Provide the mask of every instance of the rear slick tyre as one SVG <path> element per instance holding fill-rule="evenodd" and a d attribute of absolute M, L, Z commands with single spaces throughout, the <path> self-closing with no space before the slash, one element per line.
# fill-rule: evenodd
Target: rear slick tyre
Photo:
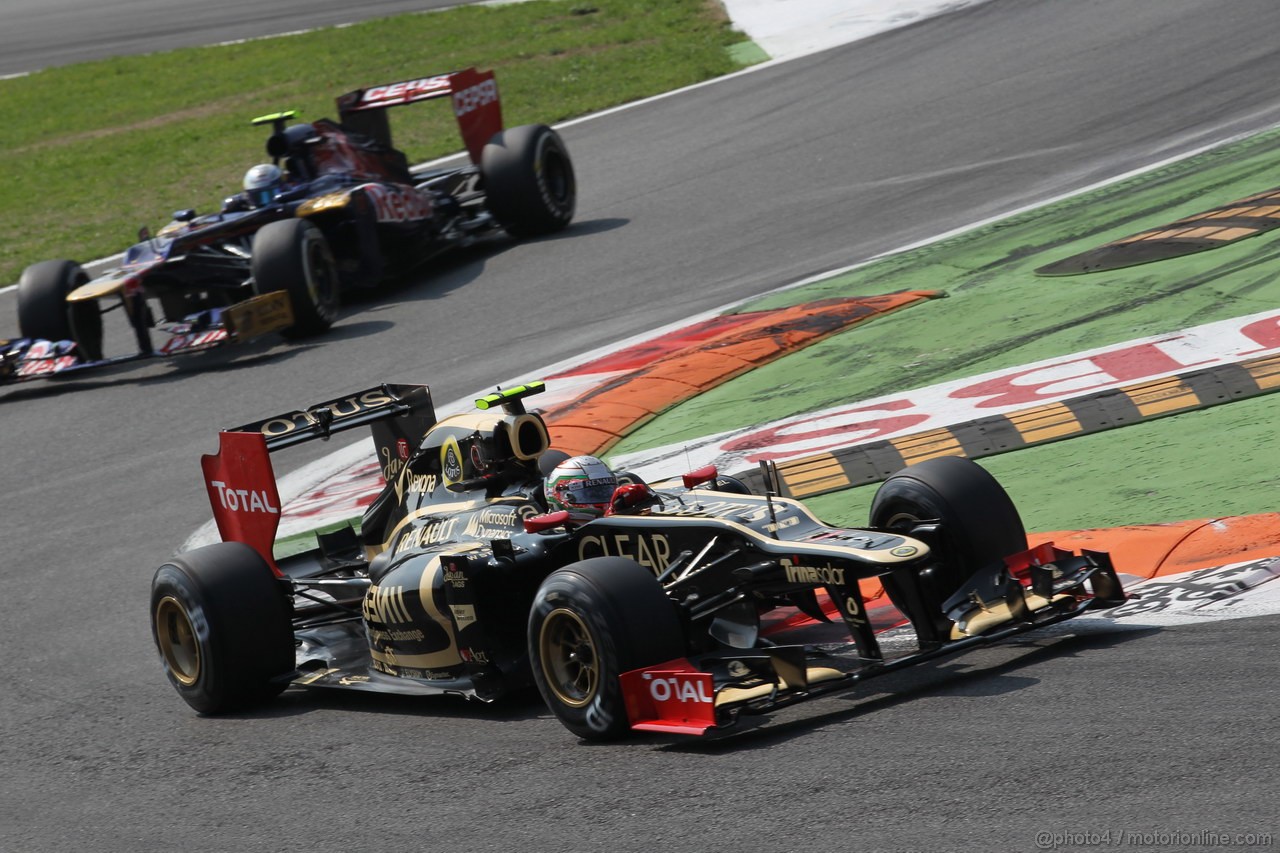
<path fill-rule="evenodd" d="M 576 205 L 576 181 L 571 159 L 561 137 L 546 125 L 523 125 L 497 133 L 483 148 L 480 167 L 485 189 L 488 209 L 508 233 L 517 237 L 546 235 L 563 229 L 572 221 Z"/>
<path fill-rule="evenodd" d="M 159 567 L 153 579 L 151 597 L 151 621 L 153 638 L 169 681 L 188 705 L 202 714 L 217 714 L 250 708 L 268 701 L 284 690 L 294 669 L 295 656 L 290 604 L 285 587 L 258 552 L 239 542 L 221 542 L 186 552 Z"/>

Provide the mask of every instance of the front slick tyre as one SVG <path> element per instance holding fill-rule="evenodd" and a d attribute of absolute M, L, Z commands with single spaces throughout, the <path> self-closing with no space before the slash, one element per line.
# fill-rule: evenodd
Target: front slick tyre
<path fill-rule="evenodd" d="M 291 339 L 317 335 L 327 330 L 337 318 L 339 305 L 339 279 L 338 268 L 326 238 L 319 228 L 305 219 L 291 218 L 269 223 L 258 231 L 254 238 L 251 267 L 256 292 L 260 294 L 283 290 L 288 293 L 294 317 L 294 324 L 280 333 Z"/>
<path fill-rule="evenodd" d="M 295 658 L 290 605 L 285 588 L 262 557 L 249 546 L 235 542 L 222 542 L 185 552 L 160 567 L 154 577 L 151 595 L 151 620 L 153 637 L 170 683 L 191 707 L 201 713 L 216 714 L 249 708 L 275 697 L 286 688 Z"/>
<path fill-rule="evenodd" d="M 488 209 L 509 234 L 519 237 L 545 235 L 564 229 L 572 220 L 576 205 L 576 180 L 571 160 L 562 139 L 555 131 L 544 125 L 523 125 L 495 134 L 482 150 L 481 167 Z"/>
<path fill-rule="evenodd" d="M 938 457 L 907 467 L 888 478 L 876 492 L 870 511 L 870 523 L 872 527 L 910 532 L 917 522 L 935 520 L 941 523 L 939 533 L 931 543 L 941 559 L 936 564 L 917 578 L 927 613 L 914 614 L 904 606 L 906 600 L 900 579 L 891 574 L 881 579 L 891 599 L 910 616 L 918 631 L 930 631 L 918 621 L 927 618 L 939 638 L 948 634 L 951 625 L 940 606 L 976 572 L 1028 547 L 1024 527 L 1013 501 L 994 477 L 975 462 L 963 457 Z"/>
<path fill-rule="evenodd" d="M 550 574 L 538 590 L 530 614 L 528 639 L 533 676 L 538 689 L 555 716 L 575 735 L 593 741 L 619 738 L 630 730 L 619 678 L 622 673 L 681 657 L 686 653 L 682 627 L 677 612 L 652 573 L 629 559 L 603 556 L 575 563 Z"/>
<path fill-rule="evenodd" d="M 88 362 L 102 359 L 103 330 L 101 314 L 95 301 L 68 303 L 67 296 L 90 279 L 80 265 L 68 260 L 52 260 L 37 263 L 25 268 L 19 281 L 17 299 L 19 329 L 22 337 L 58 341 L 74 341 L 82 357 Z"/>

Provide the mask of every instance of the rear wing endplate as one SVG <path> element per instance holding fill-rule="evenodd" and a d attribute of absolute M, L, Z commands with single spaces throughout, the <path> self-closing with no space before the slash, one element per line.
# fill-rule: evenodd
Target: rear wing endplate
<path fill-rule="evenodd" d="M 473 163 L 479 166 L 484 145 L 503 128 L 499 95 L 493 71 L 481 72 L 472 67 L 445 74 L 354 90 L 337 98 L 340 121 L 345 125 L 390 147 L 392 143 L 390 128 L 385 111 L 390 108 L 449 96 L 465 146 Z"/>
<path fill-rule="evenodd" d="M 436 419 L 428 386 L 383 384 L 365 391 L 222 431 L 219 435 L 219 452 L 202 456 L 201 463 L 213 515 L 222 540 L 248 543 L 280 574 L 273 557 L 273 547 L 280 520 L 281 504 L 270 456 L 272 452 L 362 426 L 370 426 L 385 482 L 394 479 Z"/>

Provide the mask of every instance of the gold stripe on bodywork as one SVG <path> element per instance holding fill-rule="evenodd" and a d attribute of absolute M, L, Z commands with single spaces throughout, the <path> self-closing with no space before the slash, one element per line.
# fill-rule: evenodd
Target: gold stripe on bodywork
<path fill-rule="evenodd" d="M 463 663 L 458 651 L 451 631 L 450 636 L 450 647 L 443 651 L 434 653 L 414 655 L 403 655 L 388 651 L 381 651 L 371 648 L 370 653 L 371 658 L 390 667 L 399 668 L 403 667 L 417 669 L 440 670 Z"/>
<path fill-rule="evenodd" d="M 775 691 L 775 684 L 769 683 L 747 687 L 725 687 L 716 693 L 714 702 L 716 707 L 768 697 Z M 814 684 L 846 677 L 844 672 L 828 667 L 806 667 L 806 685 L 792 685 L 779 676 L 776 689 L 787 690 L 797 687 L 802 688 L 808 684 Z"/>
<path fill-rule="evenodd" d="M 1014 616 L 1008 604 L 1002 601 L 998 601 L 978 606 L 963 616 L 951 628 L 951 640 L 957 640 L 981 634 L 991 629 L 1013 621 Z M 1024 594 L 1027 608 L 1032 612 L 1036 612 L 1050 605 L 1071 598 L 1069 594 L 1061 593 L 1053 596 L 1052 601 L 1027 590 Z"/>
<path fill-rule="evenodd" d="M 831 543 L 818 544 L 789 539 L 773 538 L 741 523 L 725 518 L 710 516 L 679 516 L 656 512 L 653 516 L 614 516 L 606 520 L 607 526 L 600 530 L 623 530 L 650 531 L 658 536 L 668 532 L 668 528 L 683 526 L 705 526 L 709 523 L 734 530 L 766 553 L 783 550 L 794 556 L 832 557 L 836 555 L 843 555 L 856 561 L 879 565 L 891 565 L 916 560 L 930 552 L 928 546 L 922 541 L 902 535 L 903 545 L 915 547 L 910 553 L 896 554 L 889 550 L 872 550 Z M 773 498 L 777 513 L 781 517 L 785 506 L 799 507 L 804 515 L 816 526 L 824 526 L 801 503 L 785 498 Z"/>
<path fill-rule="evenodd" d="M 430 619 L 444 631 L 448 638 L 448 646 L 438 651 L 414 655 L 396 654 L 393 649 L 370 647 L 370 654 L 373 659 L 386 665 L 397 668 L 403 667 L 432 670 L 444 669 L 463 663 L 458 647 L 453 620 L 438 607 L 433 592 L 436 578 L 442 571 L 442 557 L 476 551 L 482 548 L 481 543 L 464 543 L 459 547 L 433 556 L 424 568 L 419 578 L 419 595 L 420 603 Z"/>
<path fill-rule="evenodd" d="M 113 279 L 100 279 L 81 286 L 70 292 L 67 297 L 67 302 L 82 302 L 91 301 L 113 295 L 122 290 L 127 278 L 115 278 Z"/>
<path fill-rule="evenodd" d="M 351 202 L 351 190 L 343 190 L 312 198 L 302 203 L 297 210 L 296 215 L 300 217 L 304 217 L 344 208 Z"/>
<path fill-rule="evenodd" d="M 449 516 L 459 514 L 469 509 L 479 510 L 490 507 L 513 506 L 517 507 L 529 503 L 526 499 L 515 496 L 490 499 L 483 498 L 427 505 L 411 512 L 397 522 L 381 545 L 373 554 L 389 549 L 401 531 L 407 526 L 420 519 L 436 516 Z"/>

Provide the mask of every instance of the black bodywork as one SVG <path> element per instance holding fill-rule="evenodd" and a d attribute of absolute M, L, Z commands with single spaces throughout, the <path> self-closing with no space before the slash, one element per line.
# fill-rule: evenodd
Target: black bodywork
<path fill-rule="evenodd" d="M 1119 603 L 1125 595 L 1105 553 L 1068 554 L 1048 547 L 992 560 L 981 549 L 1003 551 L 1023 534 L 995 481 L 966 459 L 908 469 L 877 498 L 894 523 L 859 529 L 828 527 L 795 500 L 747 493 L 739 481 L 706 469 L 653 488 L 623 474 L 612 514 L 582 525 L 546 511 L 541 470 L 558 459 L 539 414 L 526 412 L 522 399 L 542 388 L 533 383 L 477 401 L 484 408 L 437 422 L 424 386 L 386 386 L 224 432 L 222 453 L 206 459 L 206 478 L 222 537 L 251 545 L 230 559 L 245 576 L 265 576 L 272 568 L 291 642 L 279 671 L 261 675 L 277 692 L 288 684 L 403 693 L 451 693 L 486 700 L 534 683 L 567 728 L 585 738 L 608 738 L 633 729 L 693 734 L 729 727 L 743 714 L 761 713 L 851 685 L 862 679 Z M 279 508 L 267 453 L 360 424 L 372 424 L 386 485 L 363 517 L 361 528 L 320 535 L 317 549 L 274 561 L 274 525 L 256 530 L 247 495 Z M 181 625 L 165 625 L 164 601 L 183 597 L 158 573 L 153 593 L 153 626 L 170 679 L 196 709 L 214 713 L 262 697 L 262 689 L 212 696 L 196 690 L 205 673 L 184 671 Z M 868 605 L 867 583 L 880 579 L 914 634 L 914 650 L 895 656 L 884 653 Z M 954 529 L 966 516 L 944 506 L 938 518 L 920 484 L 946 499 L 963 500 L 1003 529 L 997 536 Z M 189 569 L 182 556 L 161 568 L 161 573 Z M 806 623 L 790 633 L 769 626 Z M 228 512 L 226 493 L 241 495 Z"/>

